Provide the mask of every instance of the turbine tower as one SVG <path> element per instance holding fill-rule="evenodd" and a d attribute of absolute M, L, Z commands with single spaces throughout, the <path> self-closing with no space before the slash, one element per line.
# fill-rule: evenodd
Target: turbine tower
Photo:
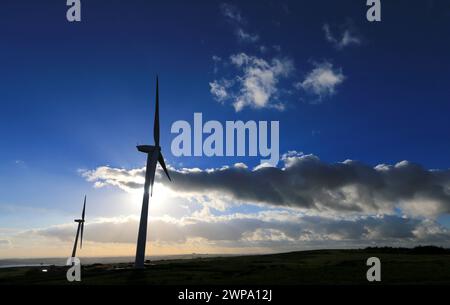
<path fill-rule="evenodd" d="M 153 146 L 147 145 L 141 145 L 137 146 L 138 151 L 142 152 L 147 154 L 147 158 L 145 178 L 143 201 L 138 235 L 135 262 L 135 268 L 140 269 L 144 268 L 145 253 L 147 233 L 149 197 L 152 196 L 155 174 L 157 163 L 159 163 L 170 181 L 171 179 L 167 170 L 163 156 L 161 152 L 160 141 L 159 112 L 159 91 L 158 76 L 156 82 L 156 99 L 154 125 L 154 140 L 155 144 Z"/>
<path fill-rule="evenodd" d="M 82 216 L 81 219 L 75 219 L 74 221 L 78 223 L 78 226 L 76 235 L 72 252 L 72 256 L 70 257 L 76 257 L 76 252 L 78 240 L 80 233 L 81 230 L 80 249 L 82 248 L 83 236 L 84 227 L 85 219 L 85 214 L 86 198 L 86 194 L 84 198 L 84 203 L 82 212 Z"/>

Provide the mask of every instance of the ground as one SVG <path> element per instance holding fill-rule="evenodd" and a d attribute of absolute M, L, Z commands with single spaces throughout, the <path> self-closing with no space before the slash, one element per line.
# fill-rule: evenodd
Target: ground
<path fill-rule="evenodd" d="M 123 284 L 184 285 L 198 284 L 203 285 L 275 285 L 330 284 L 368 284 L 366 277 L 367 270 L 366 261 L 369 257 L 375 256 L 381 260 L 381 268 L 382 284 L 450 284 L 450 251 L 438 248 L 405 249 L 380 248 L 360 250 L 329 250 L 307 251 L 278 254 L 228 257 L 202 258 L 183 260 L 169 260 L 153 261 L 148 264 L 144 270 L 132 270 L 132 264 L 99 264 L 82 266 L 82 280 L 79 284 L 90 284 L 101 285 L 110 284 L 119 285 Z M 48 273 L 42 272 L 40 267 L 25 267 L 0 269 L 0 284 L 74 284 L 67 282 L 65 275 L 68 267 L 48 267 Z"/>

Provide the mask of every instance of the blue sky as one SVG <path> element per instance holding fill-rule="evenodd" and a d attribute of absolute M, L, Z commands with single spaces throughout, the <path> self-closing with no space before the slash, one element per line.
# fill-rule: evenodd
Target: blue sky
<path fill-rule="evenodd" d="M 382 23 L 368 23 L 365 17 L 367 7 L 354 1 L 150 1 L 100 1 L 82 1 L 82 23 L 68 23 L 65 18 L 65 1 L 3 1 L 0 13 L 0 104 L 0 186 L 0 228 L 17 231 L 42 228 L 69 222 L 79 210 L 83 195 L 87 192 L 90 202 L 99 202 L 90 207 L 92 217 L 113 217 L 138 213 L 140 198 L 131 210 L 123 205 L 124 191 L 117 187 L 95 188 L 79 170 L 89 171 L 102 166 L 133 170 L 143 166 L 146 157 L 136 151 L 135 144 L 152 144 L 152 127 L 155 74 L 160 75 L 162 145 L 166 160 L 175 168 L 215 168 L 240 162 L 254 168 L 261 158 L 236 158 L 174 157 L 170 152 L 170 144 L 175 135 L 169 133 L 171 125 L 176 120 L 193 121 L 193 112 L 202 112 L 205 120 L 280 121 L 280 152 L 296 151 L 317 156 L 323 163 L 332 164 L 349 159 L 356 160 L 373 167 L 379 164 L 395 164 L 404 160 L 420 164 L 426 169 L 448 170 L 449 166 L 450 90 L 447 83 L 450 76 L 450 5 L 444 1 L 424 1 L 412 4 L 407 1 L 382 1 Z M 231 58 L 244 53 L 252 63 L 262 59 L 272 70 L 276 59 L 287 64 L 286 72 L 275 73 L 266 105 L 256 109 L 249 104 L 238 111 L 231 105 L 244 88 L 240 82 L 253 63 L 243 66 L 233 64 Z M 233 97 L 220 102 L 211 90 L 211 83 L 225 81 L 234 81 L 234 87 L 224 88 Z M 209 211 L 215 215 L 264 211 L 261 206 L 243 205 Z M 328 72 L 331 82 L 308 86 L 314 79 L 315 68 L 317 73 Z M 433 216 L 442 225 L 447 226 L 446 211 Z M 270 106 L 281 102 L 285 110 L 274 109 Z M 2 233 L 5 239 L 12 243 L 9 233 Z M 345 32 L 353 40 L 344 43 Z"/>

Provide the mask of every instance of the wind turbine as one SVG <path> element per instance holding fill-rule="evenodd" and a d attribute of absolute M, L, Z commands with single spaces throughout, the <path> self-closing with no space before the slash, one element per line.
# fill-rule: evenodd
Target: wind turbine
<path fill-rule="evenodd" d="M 144 268 L 145 253 L 147 232 L 149 197 L 152 196 L 155 174 L 157 163 L 159 163 L 170 181 L 171 179 L 167 170 L 163 156 L 161 152 L 160 141 L 159 110 L 159 87 L 158 76 L 156 82 L 156 99 L 154 125 L 154 140 L 155 144 L 153 146 L 147 145 L 137 145 L 138 152 L 139 151 L 147 154 L 147 158 L 145 178 L 144 191 L 142 207 L 139 228 L 135 261 L 135 268 L 141 269 Z M 150 187 L 150 193 L 148 192 Z"/>
<path fill-rule="evenodd" d="M 78 240 L 79 235 L 81 230 L 80 249 L 82 248 L 83 236 L 84 227 L 85 219 L 85 214 L 86 198 L 86 194 L 84 198 L 84 203 L 82 212 L 82 216 L 81 219 L 75 219 L 74 221 L 78 223 L 78 226 L 73 248 L 72 253 L 72 258 L 76 257 L 76 252 Z"/>

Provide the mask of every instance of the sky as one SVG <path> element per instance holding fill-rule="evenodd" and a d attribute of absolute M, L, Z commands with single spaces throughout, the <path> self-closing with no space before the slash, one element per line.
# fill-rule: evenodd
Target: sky
<path fill-rule="evenodd" d="M 156 74 L 160 81 L 161 146 L 174 181 L 169 183 L 158 171 L 155 192 L 150 203 L 147 255 L 193 253 L 268 253 L 319 248 L 347 248 L 371 246 L 412 246 L 422 244 L 450 246 L 450 121 L 447 116 L 450 111 L 450 58 L 450 4 L 446 1 L 382 1 L 382 22 L 367 22 L 365 1 L 197 1 L 105 1 L 81 1 L 81 22 L 66 21 L 67 1 L 1 1 L 0 19 L 0 258 L 69 256 L 84 195 L 88 197 L 84 248 L 78 254 L 85 256 L 134 255 L 141 204 L 145 155 L 136 151 L 136 144 L 153 144 L 152 134 Z M 172 124 L 180 119 L 193 124 L 194 113 L 202 113 L 204 121 L 279 121 L 279 143 L 280 161 L 276 167 L 260 166 L 261 157 L 178 157 L 171 152 Z"/>

